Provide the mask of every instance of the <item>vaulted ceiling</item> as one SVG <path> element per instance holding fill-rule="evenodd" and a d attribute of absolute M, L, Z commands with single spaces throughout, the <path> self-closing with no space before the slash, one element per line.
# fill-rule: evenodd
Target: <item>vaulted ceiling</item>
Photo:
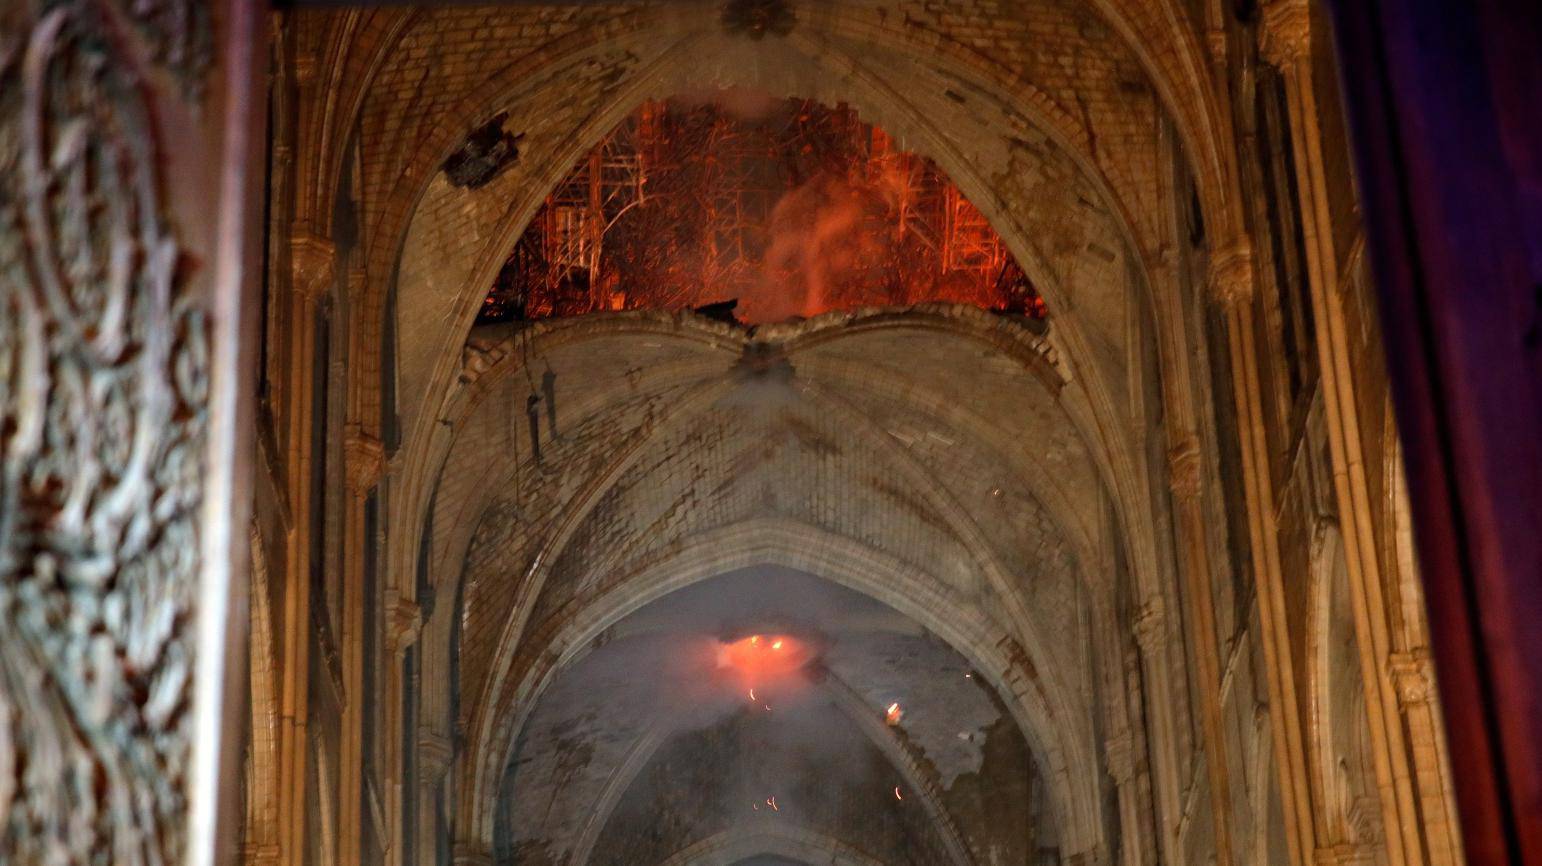
<path fill-rule="evenodd" d="M 348 213 L 338 250 L 359 290 L 348 299 L 359 343 L 390 348 L 357 356 L 365 380 L 387 381 L 395 430 L 388 571 L 416 586 L 424 612 L 421 724 L 448 744 L 446 811 L 456 843 L 524 863 L 1036 863 L 1039 856 L 1112 855 L 1150 820 L 1119 805 L 1130 762 L 1148 760 L 1143 726 L 1159 724 L 1168 749 L 1189 748 L 1182 673 L 1158 681 L 1167 694 L 1142 696 L 1132 627 L 1174 583 L 1166 452 L 1195 427 L 1163 402 L 1191 385 L 1181 283 L 1191 236 L 1179 218 L 1196 196 L 1222 243 L 1236 233 L 1232 181 L 1194 9 L 1176 2 L 1022 0 L 938 11 L 931 3 L 734 3 L 582 4 L 299 12 L 291 38 L 319 62 L 292 71 L 301 87 L 324 87 L 330 99 L 304 101 L 299 126 L 318 155 L 299 170 L 294 209 L 321 224 Z M 644 100 L 729 86 L 844 105 L 941 169 L 988 219 L 1049 307 L 1046 323 L 948 303 L 846 310 L 751 329 L 678 310 L 642 310 L 474 326 L 480 305 L 528 223 L 571 168 Z M 786 634 L 813 649 L 772 708 L 725 684 L 714 651 L 748 634 Z M 518 156 L 470 186 L 441 170 L 467 137 L 493 119 L 518 139 Z M 1148 661 L 1167 670 L 1179 654 L 1162 648 Z"/>
<path fill-rule="evenodd" d="M 1096 631 L 1113 640 L 1130 588 L 1120 579 L 1108 495 L 1095 462 L 1056 395 L 1066 385 L 1046 339 L 1027 321 L 963 307 L 940 306 L 826 316 L 749 331 L 682 313 L 643 312 L 483 328 L 474 337 L 475 368 L 434 499 L 432 574 L 451 583 L 435 588 L 436 598 L 464 598 L 457 640 L 460 718 L 478 764 L 464 808 L 502 816 L 512 850 L 548 850 L 553 862 L 609 862 L 596 847 L 652 826 L 677 850 L 738 826 L 729 818 L 796 824 L 892 863 L 911 833 L 955 854 L 912 862 L 986 862 L 1005 845 L 989 815 L 1012 810 L 1013 844 L 1055 846 L 1062 827 L 1101 798 L 1095 730 L 1085 722 L 1103 715 Z M 732 629 L 775 632 L 786 621 L 827 647 L 804 699 L 761 719 L 736 687 L 703 695 L 673 681 L 685 641 L 721 643 Z M 751 756 L 842 736 L 853 761 L 744 766 Z M 749 813 L 745 782 L 834 797 L 770 816 Z M 850 838 L 871 825 L 848 817 L 831 826 L 808 824 L 866 796 L 893 816 L 892 837 Z M 958 755 L 959 737 L 1007 756 L 986 782 Z M 660 696 L 682 696 L 681 718 L 661 718 Z M 881 724 L 887 705 L 910 707 L 896 730 Z M 526 409 L 538 394 L 536 456 Z M 888 797 L 895 786 L 916 790 L 910 802 Z M 673 797 L 660 792 L 668 778 L 683 786 Z M 693 773 L 719 773 L 709 789 Z"/>

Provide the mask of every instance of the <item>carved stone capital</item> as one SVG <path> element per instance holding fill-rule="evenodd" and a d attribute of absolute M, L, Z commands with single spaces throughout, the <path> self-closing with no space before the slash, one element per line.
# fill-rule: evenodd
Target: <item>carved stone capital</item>
<path fill-rule="evenodd" d="M 317 62 L 313 55 L 301 52 L 294 59 L 294 76 L 297 86 L 308 86 L 315 82 L 317 68 Z"/>
<path fill-rule="evenodd" d="M 385 605 L 385 626 L 388 645 L 396 652 L 402 652 L 417 641 L 422 627 L 421 607 L 414 601 L 401 597 L 399 593 L 393 590 L 388 590 Z"/>
<path fill-rule="evenodd" d="M 1407 707 L 1428 703 L 1434 696 L 1433 670 L 1432 663 L 1427 651 L 1422 649 L 1411 652 L 1390 654 L 1388 661 L 1388 672 L 1392 680 L 1401 705 Z"/>
<path fill-rule="evenodd" d="M 1152 654 L 1157 650 L 1165 636 L 1165 607 L 1161 598 L 1157 596 L 1148 600 L 1136 611 L 1132 626 L 1135 638 L 1143 653 Z"/>
<path fill-rule="evenodd" d="M 1228 58 L 1227 45 L 1228 41 L 1225 29 L 1218 27 L 1207 28 L 1205 35 L 1205 40 L 1212 62 L 1218 65 L 1224 65 Z"/>
<path fill-rule="evenodd" d="M 454 747 L 450 737 L 429 727 L 420 727 L 417 740 L 420 780 L 423 784 L 437 784 L 444 776 L 454 758 Z"/>
<path fill-rule="evenodd" d="M 326 295 L 333 284 L 336 258 L 335 245 L 328 239 L 308 231 L 299 231 L 291 236 L 290 250 L 293 290 L 302 297 L 315 301 Z"/>
<path fill-rule="evenodd" d="M 1310 51 L 1311 35 L 1310 15 L 1307 0 L 1271 0 L 1263 5 L 1258 38 L 1261 57 L 1267 62 L 1283 71 L 1308 57 Z"/>
<path fill-rule="evenodd" d="M 1198 501 L 1201 492 L 1202 480 L 1199 445 L 1196 437 L 1192 434 L 1185 434 L 1168 452 L 1169 483 L 1175 498 L 1180 504 L 1189 504 Z"/>
<path fill-rule="evenodd" d="M 349 488 L 358 496 L 365 496 L 379 481 L 385 470 L 384 450 L 380 440 L 366 433 L 357 426 L 350 426 L 345 434 L 344 447 L 345 470 Z"/>
<path fill-rule="evenodd" d="M 1253 256 L 1250 244 L 1245 240 L 1240 240 L 1233 244 L 1215 251 L 1210 260 L 1210 283 L 1212 295 L 1217 302 L 1228 308 L 1250 304 L 1254 296 L 1254 277 Z"/>
<path fill-rule="evenodd" d="M 1133 739 L 1129 731 L 1125 730 L 1109 739 L 1105 744 L 1105 756 L 1109 773 L 1117 785 L 1123 787 L 1135 777 L 1135 753 Z"/>

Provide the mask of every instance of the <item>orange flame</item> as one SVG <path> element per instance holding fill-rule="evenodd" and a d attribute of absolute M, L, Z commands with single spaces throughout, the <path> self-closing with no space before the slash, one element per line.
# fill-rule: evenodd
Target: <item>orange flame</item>
<path fill-rule="evenodd" d="M 789 636 L 752 635 L 723 645 L 720 657 L 726 665 L 739 670 L 748 681 L 761 685 L 767 680 L 787 675 L 799 669 L 809 660 L 810 648 L 802 642 Z"/>

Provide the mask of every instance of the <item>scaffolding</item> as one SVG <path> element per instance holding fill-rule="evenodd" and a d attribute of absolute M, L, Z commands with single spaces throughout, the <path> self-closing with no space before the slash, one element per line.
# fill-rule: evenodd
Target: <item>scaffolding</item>
<path fill-rule="evenodd" d="M 531 319 L 635 308 L 687 309 L 725 300 L 766 285 L 765 256 L 775 230 L 779 204 L 794 191 L 818 183 L 841 191 L 842 205 L 860 211 L 855 237 L 883 240 L 864 255 L 844 256 L 829 303 L 838 306 L 905 304 L 941 299 L 1042 317 L 1042 303 L 985 217 L 928 159 L 898 149 L 886 133 L 862 122 L 852 109 L 789 99 L 758 116 L 745 117 L 713 103 L 649 102 L 604 139 L 552 192 L 516 246 L 483 305 L 484 319 Z"/>

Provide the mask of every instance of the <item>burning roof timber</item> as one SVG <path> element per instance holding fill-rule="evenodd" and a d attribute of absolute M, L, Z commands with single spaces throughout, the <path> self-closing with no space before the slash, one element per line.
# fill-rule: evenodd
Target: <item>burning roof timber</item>
<path fill-rule="evenodd" d="M 522 236 L 483 304 L 481 321 L 529 320 L 627 309 L 720 310 L 750 325 L 794 319 L 836 310 L 948 301 L 1042 319 L 1045 304 L 990 224 L 929 159 L 898 149 L 883 131 L 861 121 L 850 107 L 731 91 L 645 104 L 595 147 L 554 190 Z"/>

